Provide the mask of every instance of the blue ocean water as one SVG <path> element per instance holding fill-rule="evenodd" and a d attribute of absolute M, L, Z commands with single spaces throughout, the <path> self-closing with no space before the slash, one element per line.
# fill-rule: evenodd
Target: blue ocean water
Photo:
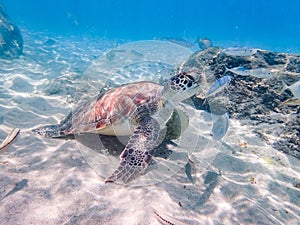
<path fill-rule="evenodd" d="M 151 39 L 155 37 L 179 37 L 194 41 L 197 36 L 210 38 L 215 44 L 228 46 L 239 45 L 262 48 L 276 51 L 291 52 L 299 52 L 300 23 L 299 25 L 300 16 L 299 12 L 300 2 L 296 0 L 285 1 L 279 0 L 270 1 L 264 0 L 241 1 L 237 0 L 201 0 L 156 0 L 148 1 L 132 0 L 128 1 L 118 0 L 54 0 L 50 1 L 28 0 L 1 0 L 8 13 L 16 24 L 40 30 L 46 30 L 61 33 L 82 34 L 91 33 L 111 38 L 128 39 L 132 40 Z"/>

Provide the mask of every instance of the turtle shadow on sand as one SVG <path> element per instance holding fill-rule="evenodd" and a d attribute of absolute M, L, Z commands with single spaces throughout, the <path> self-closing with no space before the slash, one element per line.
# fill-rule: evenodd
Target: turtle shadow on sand
<path fill-rule="evenodd" d="M 110 155 L 118 158 L 124 149 L 130 137 L 131 136 L 115 136 L 103 135 L 99 134 L 85 133 L 86 134 L 74 135 L 69 135 L 65 137 L 59 137 L 59 139 L 74 139 L 97 154 Z M 156 148 L 154 155 L 154 157 L 158 157 L 160 158 L 167 159 L 169 155 L 171 155 L 173 151 L 166 146 L 170 144 L 176 146 L 177 144 L 173 142 L 174 136 L 169 136 L 172 135 L 168 133 L 161 143 Z M 153 160 L 152 163 L 156 163 Z"/>
<path fill-rule="evenodd" d="M 100 176 L 99 178 L 105 179 L 110 172 L 115 168 L 115 164 L 119 162 L 121 153 L 123 152 L 130 137 L 131 136 L 113 136 L 103 135 L 94 133 L 84 133 L 86 134 L 74 135 L 69 135 L 65 137 L 61 137 L 57 139 L 67 139 L 76 141 L 78 145 L 78 149 L 84 160 L 90 167 L 93 170 Z M 178 145 L 174 141 L 173 143 L 174 136 L 172 136 L 167 132 L 165 137 L 158 146 L 154 149 L 153 158 L 144 172 L 142 176 L 149 174 L 151 178 L 153 176 L 159 179 L 160 176 L 157 177 L 157 170 L 161 170 L 161 164 L 166 166 L 169 162 L 169 159 L 173 163 L 172 156 L 174 153 L 173 147 Z M 142 178 L 142 180 L 128 184 L 134 186 L 139 185 L 137 186 L 143 185 L 144 181 Z M 150 181 L 146 179 L 146 183 Z"/>

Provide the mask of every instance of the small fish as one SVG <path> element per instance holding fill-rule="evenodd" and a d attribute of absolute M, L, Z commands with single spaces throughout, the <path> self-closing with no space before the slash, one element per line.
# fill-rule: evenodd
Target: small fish
<path fill-rule="evenodd" d="M 197 43 L 200 49 L 203 50 L 207 49 L 208 48 L 212 47 L 212 41 L 207 38 L 202 38 L 198 37 L 195 42 L 196 43 Z"/>
<path fill-rule="evenodd" d="M 215 140 L 220 140 L 226 135 L 229 125 L 229 117 L 228 113 L 226 113 L 218 117 L 217 119 L 213 124 L 213 128 L 212 126 L 211 134 Z"/>
<path fill-rule="evenodd" d="M 166 41 L 182 46 L 188 48 L 192 49 L 194 46 L 194 44 L 183 38 L 169 37 L 163 37 L 161 38 L 156 38 L 157 40 Z"/>
<path fill-rule="evenodd" d="M 208 97 L 212 96 L 221 91 L 229 84 L 232 79 L 232 77 L 230 76 L 226 76 L 222 77 L 216 80 L 211 86 L 208 91 L 206 95 L 206 97 Z"/>
<path fill-rule="evenodd" d="M 238 75 L 245 76 L 251 76 L 259 78 L 268 78 L 275 75 L 271 70 L 264 68 L 258 68 L 250 69 L 243 67 L 236 67 L 229 69 L 226 67 L 225 66 L 226 70 L 225 73 L 227 72 L 231 72 Z"/>
<path fill-rule="evenodd" d="M 136 57 L 141 57 L 145 56 L 141 53 L 135 50 L 119 49 L 114 50 L 114 49 L 105 54 L 105 58 L 110 61 L 115 60 L 116 60 L 116 57 L 122 55 L 122 54 L 126 54 Z"/>
<path fill-rule="evenodd" d="M 289 89 L 292 93 L 294 97 L 295 98 L 300 99 L 300 81 L 298 81 L 289 86 L 283 81 L 282 80 L 283 87 L 280 92 L 279 94 L 281 94 L 287 89 Z"/>
<path fill-rule="evenodd" d="M 129 53 L 138 57 L 144 57 L 144 54 L 141 53 L 135 50 L 129 50 Z"/>
<path fill-rule="evenodd" d="M 20 129 L 16 128 L 15 127 L 2 143 L 0 146 L 0 150 L 4 149 L 7 146 L 16 138 L 20 131 Z"/>
<path fill-rule="evenodd" d="M 67 18 L 74 24 L 72 25 L 78 26 L 79 24 L 78 20 L 77 20 L 76 16 L 74 16 L 71 12 L 67 12 Z"/>
<path fill-rule="evenodd" d="M 281 104 L 281 105 L 296 106 L 300 105 L 300 99 L 289 99 L 287 100 L 282 103 Z"/>
<path fill-rule="evenodd" d="M 187 176 L 187 178 L 192 182 L 190 183 L 194 183 L 194 179 L 192 175 L 192 168 L 191 164 L 193 164 L 193 162 L 189 159 L 186 165 L 185 166 L 185 172 Z"/>
<path fill-rule="evenodd" d="M 227 48 L 221 51 L 221 53 L 223 53 L 229 56 L 250 56 L 256 54 L 259 49 L 250 48 L 242 47 L 229 47 L 231 48 Z"/>

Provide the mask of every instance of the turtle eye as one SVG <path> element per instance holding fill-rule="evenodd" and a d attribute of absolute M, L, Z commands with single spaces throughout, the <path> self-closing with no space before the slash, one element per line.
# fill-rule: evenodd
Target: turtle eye
<path fill-rule="evenodd" d="M 194 77 L 190 75 L 186 75 L 187 78 L 185 78 L 192 82 L 196 82 L 195 81 Z"/>
<path fill-rule="evenodd" d="M 189 76 L 191 75 L 186 75 L 185 80 L 183 82 L 188 88 L 192 87 L 196 82 L 194 78 L 195 77 Z"/>

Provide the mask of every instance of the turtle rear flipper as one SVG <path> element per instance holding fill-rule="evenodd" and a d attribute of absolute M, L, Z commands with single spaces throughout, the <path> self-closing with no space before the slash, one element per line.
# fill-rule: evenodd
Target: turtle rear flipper
<path fill-rule="evenodd" d="M 67 138 L 74 139 L 74 134 L 66 134 L 64 129 L 63 128 L 60 124 L 56 125 L 49 125 L 34 129 L 32 131 L 37 134 L 47 138 Z"/>
<path fill-rule="evenodd" d="M 123 151 L 120 156 L 120 164 L 113 174 L 105 179 L 105 183 L 119 181 L 126 183 L 130 181 L 142 173 L 148 166 L 154 152 L 154 149 L 159 143 L 160 124 L 156 120 L 149 116 L 142 118 L 139 122 L 140 125 L 136 128 L 128 143 L 125 147 Z"/>
<path fill-rule="evenodd" d="M 53 138 L 66 137 L 67 135 L 65 131 L 66 131 L 72 127 L 72 113 L 70 113 L 60 124 L 52 125 L 48 125 L 34 129 L 32 131 L 37 134 L 41 135 L 41 136 L 49 138 Z"/>
<path fill-rule="evenodd" d="M 44 137 L 58 137 L 62 136 L 59 127 L 60 129 L 60 125 L 49 125 L 45 126 L 35 129 L 32 130 L 33 132 L 40 135 Z"/>

